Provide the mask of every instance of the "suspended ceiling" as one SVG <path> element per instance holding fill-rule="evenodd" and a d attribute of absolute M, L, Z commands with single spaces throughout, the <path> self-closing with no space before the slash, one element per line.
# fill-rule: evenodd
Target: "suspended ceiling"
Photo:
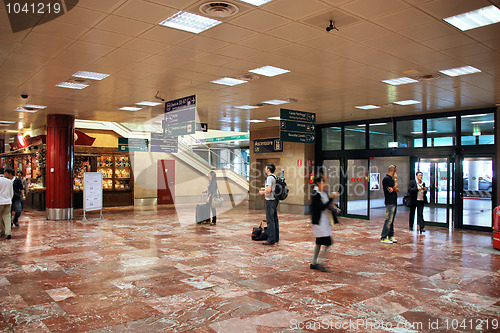
<path fill-rule="evenodd" d="M 17 131 L 21 120 L 25 129 L 45 126 L 47 113 L 74 114 L 77 119 L 137 123 L 147 122 L 163 113 L 163 106 L 151 107 L 135 112 L 117 110 L 141 101 L 153 101 L 158 90 L 162 98 L 169 100 L 196 94 L 200 121 L 209 123 L 209 129 L 244 131 L 251 129 L 277 126 L 277 122 L 266 118 L 279 115 L 280 106 L 265 106 L 249 111 L 234 108 L 241 105 L 255 105 L 267 100 L 292 98 L 298 100 L 280 107 L 317 113 L 318 123 L 322 123 L 489 107 L 500 104 L 500 23 L 463 32 L 442 21 L 447 17 L 494 4 L 500 5 L 497 0 L 275 0 L 258 7 L 236 0 L 228 0 L 240 8 L 237 15 L 220 20 L 224 23 L 198 34 L 191 33 L 157 25 L 163 20 L 181 10 L 199 14 L 198 8 L 207 1 L 171 0 L 80 0 L 73 9 L 57 19 L 24 31 L 13 33 L 4 6 L 0 10 L 0 121 L 16 121 L 2 130 Z M 398 86 L 391 86 L 380 81 L 405 76 L 418 76 L 467 65 L 476 67 L 483 72 L 453 78 L 443 75 L 436 79 Z M 233 87 L 218 85 L 209 82 L 224 77 L 236 77 L 265 64 L 286 69 L 289 73 L 273 77 L 260 76 L 255 80 Z M 57 83 L 68 80 L 76 71 L 89 71 L 110 74 L 106 79 L 94 82 L 82 91 L 55 87 Z M 43 110 L 31 114 L 15 112 L 17 108 L 28 103 L 48 106 Z M 391 103 L 409 99 L 420 101 L 418 105 L 400 106 Z M 359 110 L 354 107 L 369 104 L 383 106 L 375 110 Z M 339 30 L 325 31 L 330 19 L 334 20 Z M 266 120 L 257 124 L 249 123 L 250 119 Z M 20 94 L 29 94 L 29 99 L 20 98 Z"/>

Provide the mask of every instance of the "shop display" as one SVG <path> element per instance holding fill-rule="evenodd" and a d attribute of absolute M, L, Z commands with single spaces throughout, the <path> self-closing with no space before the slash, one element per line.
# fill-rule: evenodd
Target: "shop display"
<path fill-rule="evenodd" d="M 128 156 L 123 156 L 104 155 L 100 156 L 75 156 L 74 171 L 74 191 L 83 191 L 83 176 L 84 172 L 89 172 L 94 170 L 103 174 L 103 190 L 108 191 L 124 191 L 131 190 L 130 178 L 131 178 L 130 160 Z"/>

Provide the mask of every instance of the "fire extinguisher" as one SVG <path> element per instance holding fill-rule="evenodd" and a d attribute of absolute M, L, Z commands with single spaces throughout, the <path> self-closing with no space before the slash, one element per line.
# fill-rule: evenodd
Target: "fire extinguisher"
<path fill-rule="evenodd" d="M 312 171 L 310 174 L 309 181 L 309 183 L 312 184 L 314 183 L 314 175 Z"/>

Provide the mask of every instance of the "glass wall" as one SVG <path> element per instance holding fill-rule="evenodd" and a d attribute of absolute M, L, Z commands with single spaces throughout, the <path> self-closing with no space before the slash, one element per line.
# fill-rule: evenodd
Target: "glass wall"
<path fill-rule="evenodd" d="M 433 118 L 427 120 L 427 146 L 429 147 L 452 146 L 456 145 L 456 116 L 451 117 Z"/>
<path fill-rule="evenodd" d="M 366 124 L 360 125 L 353 125 L 345 127 L 345 150 L 362 149 L 366 149 Z"/>
<path fill-rule="evenodd" d="M 423 147 L 423 122 L 422 118 L 417 120 L 399 121 L 396 122 L 397 130 L 397 140 L 400 148 L 414 148 Z"/>
<path fill-rule="evenodd" d="M 341 144 L 342 136 L 341 127 L 330 127 L 328 128 L 324 128 L 322 131 L 322 149 L 325 150 L 341 150 Z"/>
<path fill-rule="evenodd" d="M 385 149 L 389 147 L 389 143 L 393 141 L 393 137 L 392 122 L 385 123 L 369 123 L 369 140 L 370 149 L 376 149 L 378 148 Z"/>
<path fill-rule="evenodd" d="M 461 144 L 463 145 L 494 144 L 494 114 L 479 114 L 477 115 L 469 115 L 461 116 Z"/>

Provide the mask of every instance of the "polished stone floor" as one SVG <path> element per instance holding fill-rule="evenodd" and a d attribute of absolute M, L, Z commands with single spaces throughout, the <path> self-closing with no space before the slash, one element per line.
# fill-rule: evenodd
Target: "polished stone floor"
<path fill-rule="evenodd" d="M 334 246 L 321 255 L 329 272 L 312 271 L 309 267 L 314 244 L 308 216 L 280 214 L 280 242 L 273 246 L 264 246 L 250 239 L 251 230 L 263 217 L 263 211 L 249 211 L 244 203 L 218 216 L 217 227 L 193 224 L 194 211 L 192 207 L 116 208 L 104 210 L 105 222 L 45 222 L 43 212 L 29 211 L 24 213 L 10 240 L 0 239 L 0 332 L 225 332 L 229 333 L 268 332 L 498 332 L 500 313 L 500 252 L 491 248 L 491 234 L 468 231 L 450 231 L 430 226 L 424 237 L 407 229 L 407 215 L 401 214 L 396 220 L 397 244 L 380 244 L 379 237 L 383 221 L 344 219 L 334 227 Z M 77 219 L 81 219 L 81 211 L 76 211 Z"/>

